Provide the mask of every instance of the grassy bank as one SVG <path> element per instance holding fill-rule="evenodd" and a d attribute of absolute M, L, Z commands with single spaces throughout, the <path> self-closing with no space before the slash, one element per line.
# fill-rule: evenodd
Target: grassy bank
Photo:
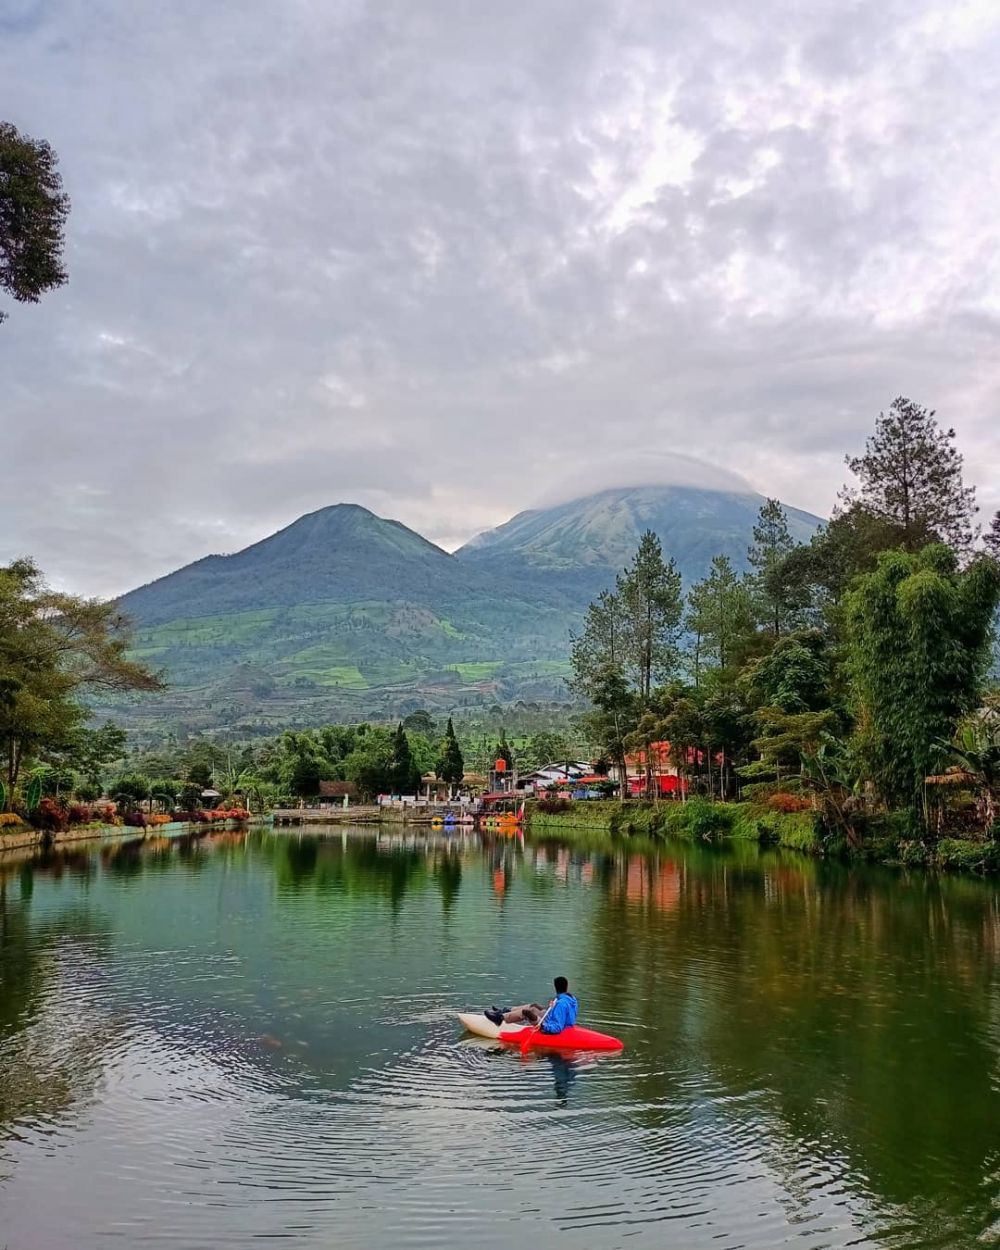
<path fill-rule="evenodd" d="M 822 849 L 821 836 L 812 812 L 784 813 L 750 804 L 712 803 L 700 799 L 687 802 L 631 803 L 622 804 L 611 800 L 571 803 L 561 810 L 545 811 L 533 804 L 529 809 L 532 829 L 541 832 L 548 830 L 601 830 L 614 836 L 656 838 L 677 837 L 707 840 L 734 838 L 788 846 L 810 851 Z"/>
<path fill-rule="evenodd" d="M 895 829 L 891 817 L 872 824 L 859 846 L 850 851 L 840 839 L 825 832 L 815 812 L 783 812 L 753 803 L 712 803 L 699 798 L 686 803 L 668 802 L 653 803 L 604 801 L 570 803 L 560 810 L 541 810 L 538 804 L 528 805 L 530 828 L 534 832 L 572 838 L 598 832 L 615 837 L 648 839 L 681 838 L 706 841 L 738 840 L 785 847 L 813 854 L 850 854 L 879 863 L 985 872 L 1000 872 L 1000 842 L 950 838 L 931 843 L 915 839 L 904 830 Z"/>

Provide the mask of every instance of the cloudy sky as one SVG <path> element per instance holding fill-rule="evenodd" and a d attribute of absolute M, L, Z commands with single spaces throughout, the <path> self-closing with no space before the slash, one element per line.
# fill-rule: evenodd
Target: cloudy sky
<path fill-rule="evenodd" d="M 933 407 L 956 429 L 984 510 L 1000 505 L 1000 8 L 994 0 L 507 0 L 177 0 L 156 6 L 128 0 L 0 0 L 0 116 L 54 144 L 72 200 L 68 286 L 35 306 L 14 306 L 0 332 L 3 488 L 0 492 L 0 559 L 31 552 L 58 584 L 89 593 L 116 593 L 208 552 L 235 550 L 314 508 L 348 499 L 405 522 L 448 547 L 569 485 L 597 488 L 655 474 L 697 477 L 691 456 L 800 507 L 827 512 L 843 479 L 843 453 L 860 448 L 877 412 L 901 392 Z"/>

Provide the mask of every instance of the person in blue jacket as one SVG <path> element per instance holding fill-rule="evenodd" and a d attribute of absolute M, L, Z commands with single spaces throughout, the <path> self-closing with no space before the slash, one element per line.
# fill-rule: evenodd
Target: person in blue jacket
<path fill-rule="evenodd" d="M 557 1034 L 576 1022 L 578 1011 L 578 1000 L 569 991 L 568 979 L 558 975 L 554 980 L 556 996 L 546 1009 L 537 1004 L 529 1004 L 504 1010 L 493 1007 L 483 1013 L 495 1024 L 526 1023 L 535 1026 L 541 1019 L 540 1031 L 549 1034 Z"/>

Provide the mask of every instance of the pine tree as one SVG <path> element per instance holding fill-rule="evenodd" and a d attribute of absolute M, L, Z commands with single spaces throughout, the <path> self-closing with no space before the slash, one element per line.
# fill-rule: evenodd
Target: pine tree
<path fill-rule="evenodd" d="M 574 675 L 574 684 L 578 692 L 590 697 L 589 687 L 609 668 L 621 671 L 624 666 L 625 625 L 623 608 L 620 597 L 614 592 L 604 591 L 589 605 L 581 634 L 572 638 L 571 659 Z"/>
<path fill-rule="evenodd" d="M 1000 510 L 994 514 L 990 525 L 984 536 L 983 542 L 985 550 L 995 559 L 1000 560 Z"/>
<path fill-rule="evenodd" d="M 452 786 L 460 785 L 464 776 L 464 759 L 454 730 L 452 718 L 449 717 L 440 755 L 436 770 L 438 777 Z"/>
<path fill-rule="evenodd" d="M 784 631 L 789 610 L 788 598 L 781 573 L 784 562 L 795 546 L 784 509 L 778 500 L 769 497 L 761 507 L 753 532 L 753 540 L 748 552 L 748 562 L 756 572 L 756 589 L 764 621 L 776 638 Z"/>
<path fill-rule="evenodd" d="M 738 646 L 754 629 L 753 595 L 745 579 L 737 575 L 728 556 L 718 556 L 713 559 L 709 575 L 690 590 L 688 597 L 687 629 L 695 638 L 695 679 L 697 684 L 704 658 L 710 657 L 715 668 L 726 670 L 733 663 Z"/>
<path fill-rule="evenodd" d="M 415 794 L 420 788 L 421 776 L 413 758 L 409 742 L 401 722 L 394 735 L 388 773 L 388 778 L 392 793 L 401 795 L 406 794 Z"/>
<path fill-rule="evenodd" d="M 652 531 L 646 531 L 631 564 L 618 581 L 617 598 L 623 610 L 623 654 L 641 700 L 648 701 L 654 685 L 667 679 L 675 673 L 679 660 L 679 644 L 683 611 L 682 581 L 674 561 L 664 562 L 660 541 Z"/>
<path fill-rule="evenodd" d="M 864 456 L 846 458 L 847 467 L 860 479 L 859 489 L 844 488 L 841 497 L 846 506 L 857 503 L 874 516 L 890 523 L 898 530 L 899 546 L 912 552 L 934 541 L 945 542 L 961 553 L 969 550 L 974 539 L 975 487 L 965 487 L 962 476 L 963 458 L 954 445 L 955 429 L 940 430 L 933 412 L 903 397 L 895 399 L 888 413 L 879 413 L 874 435 L 867 440 Z"/>

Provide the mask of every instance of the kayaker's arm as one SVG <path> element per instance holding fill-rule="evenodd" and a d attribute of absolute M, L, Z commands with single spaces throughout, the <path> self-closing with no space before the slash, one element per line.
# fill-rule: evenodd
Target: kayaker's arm
<path fill-rule="evenodd" d="M 549 1034 L 558 1034 L 571 1025 L 575 1023 L 576 1014 L 575 1003 L 568 995 L 559 995 L 540 1025 L 540 1031 Z"/>

